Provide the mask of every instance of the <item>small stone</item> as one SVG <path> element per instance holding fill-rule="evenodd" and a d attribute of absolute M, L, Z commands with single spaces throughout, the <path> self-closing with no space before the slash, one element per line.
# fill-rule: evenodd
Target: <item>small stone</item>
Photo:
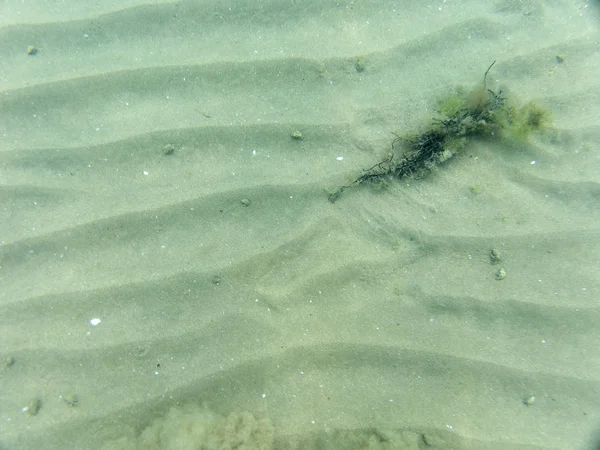
<path fill-rule="evenodd" d="M 500 268 L 496 273 L 495 275 L 495 279 L 498 280 L 502 280 L 507 277 L 505 276 L 507 275 L 505 270 L 504 268 Z"/>
<path fill-rule="evenodd" d="M 240 202 L 242 205 L 242 206 L 247 207 L 251 204 L 251 201 L 249 199 L 245 198 L 243 199 L 241 199 Z"/>
<path fill-rule="evenodd" d="M 2 366 L 1 368 L 2 370 L 6 370 L 12 366 L 15 362 L 15 360 L 13 356 L 9 355 L 4 360 L 3 368 Z"/>
<path fill-rule="evenodd" d="M 27 55 L 33 56 L 37 54 L 38 53 L 38 49 L 34 46 L 33 45 L 29 45 L 27 49 Z"/>
<path fill-rule="evenodd" d="M 523 404 L 527 406 L 530 406 L 534 404 L 536 400 L 536 397 L 533 395 L 531 395 L 523 399 Z"/>
<path fill-rule="evenodd" d="M 438 159 L 439 163 L 443 163 L 449 159 L 452 158 L 453 154 L 451 150 L 449 149 L 444 149 L 440 155 L 439 154 Z"/>
<path fill-rule="evenodd" d="M 174 154 L 175 150 L 175 146 L 172 144 L 166 144 L 163 148 L 163 154 L 167 156 L 167 155 L 171 155 Z"/>
<path fill-rule="evenodd" d="M 297 140 L 303 140 L 303 136 L 301 132 L 298 130 L 294 130 L 290 135 L 292 139 Z"/>
<path fill-rule="evenodd" d="M 42 406 L 42 400 L 38 397 L 31 399 L 31 400 L 28 405 L 24 410 L 25 411 L 30 415 L 32 416 L 36 416 Z"/>
<path fill-rule="evenodd" d="M 427 433 L 429 434 L 423 434 L 421 435 L 421 439 L 426 446 L 429 447 L 440 447 L 442 443 L 442 440 L 437 436 L 432 433 Z"/>
<path fill-rule="evenodd" d="M 503 260 L 502 256 L 499 251 L 495 249 L 491 249 L 489 253 L 490 260 L 492 264 L 497 264 Z"/>
<path fill-rule="evenodd" d="M 366 67 L 365 61 L 363 57 L 358 57 L 355 63 L 355 67 L 356 71 L 360 73 L 365 71 Z"/>

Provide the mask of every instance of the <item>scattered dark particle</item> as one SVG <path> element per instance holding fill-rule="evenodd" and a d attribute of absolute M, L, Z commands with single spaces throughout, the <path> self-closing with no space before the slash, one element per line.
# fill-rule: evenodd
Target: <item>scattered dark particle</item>
<path fill-rule="evenodd" d="M 70 393 L 62 397 L 62 399 L 68 406 L 73 407 L 77 407 L 79 404 L 79 396 L 74 393 Z"/>

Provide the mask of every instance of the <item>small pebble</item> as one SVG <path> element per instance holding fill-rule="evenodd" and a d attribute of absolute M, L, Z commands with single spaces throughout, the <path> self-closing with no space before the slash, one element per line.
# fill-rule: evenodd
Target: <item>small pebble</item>
<path fill-rule="evenodd" d="M 251 204 L 251 201 L 249 199 L 245 198 L 243 199 L 241 199 L 240 202 L 242 205 L 242 206 L 247 207 Z"/>
<path fill-rule="evenodd" d="M 303 140 L 303 136 L 301 132 L 298 130 L 294 130 L 290 135 L 292 139 L 297 140 Z"/>
<path fill-rule="evenodd" d="M 500 268 L 496 273 L 495 275 L 495 279 L 498 280 L 502 280 L 507 277 L 505 276 L 507 275 L 505 270 L 504 268 Z"/>
<path fill-rule="evenodd" d="M 527 406 L 530 406 L 535 402 L 536 398 L 534 395 L 531 395 L 523 399 L 523 404 Z"/>
<path fill-rule="evenodd" d="M 166 144 L 163 148 L 163 154 L 166 155 L 172 155 L 175 151 L 175 146 L 172 144 Z"/>
<path fill-rule="evenodd" d="M 499 251 L 495 249 L 491 249 L 489 253 L 490 260 L 492 264 L 498 264 L 501 260 L 502 262 L 502 256 Z"/>
<path fill-rule="evenodd" d="M 357 72 L 364 72 L 366 68 L 366 66 L 365 61 L 363 57 L 358 57 L 355 63 L 355 68 Z"/>
<path fill-rule="evenodd" d="M 25 411 L 30 415 L 32 416 L 36 416 L 42 406 L 42 402 L 41 399 L 36 397 L 36 398 L 31 399 L 28 405 L 24 410 Z"/>
<path fill-rule="evenodd" d="M 0 369 L 5 370 L 6 370 L 12 366 L 15 362 L 15 361 L 14 357 L 9 355 L 4 359 L 4 363 L 2 368 Z"/>
<path fill-rule="evenodd" d="M 38 49 L 35 46 L 31 45 L 27 47 L 27 55 L 33 56 L 37 54 L 38 53 Z"/>

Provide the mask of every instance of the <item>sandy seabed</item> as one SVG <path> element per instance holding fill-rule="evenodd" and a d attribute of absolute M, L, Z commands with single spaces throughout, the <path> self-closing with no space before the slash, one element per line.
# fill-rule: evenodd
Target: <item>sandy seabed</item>
<path fill-rule="evenodd" d="M 0 449 L 587 449 L 600 426 L 600 45 L 598 2 L 575 1 L 293 1 L 75 2 L 6 0 L 0 12 Z M 458 85 L 475 86 L 494 59 L 487 83 L 521 101 L 536 101 L 553 111 L 553 126 L 522 143 L 501 139 L 477 140 L 426 178 L 395 181 L 380 192 L 364 186 L 347 191 L 332 205 L 324 191 L 343 185 L 382 158 L 395 136 L 419 131 L 435 117 L 436 100 Z"/>

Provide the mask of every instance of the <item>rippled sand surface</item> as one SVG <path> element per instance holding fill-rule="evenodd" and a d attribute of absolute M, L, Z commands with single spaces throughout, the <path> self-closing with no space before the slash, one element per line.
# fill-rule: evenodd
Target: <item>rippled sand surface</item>
<path fill-rule="evenodd" d="M 584 449 L 600 425 L 600 101 L 599 4 L 594 2 L 320 1 L 56 2 L 7 0 L 0 7 L 0 447 L 34 449 L 228 449 Z M 324 191 L 345 184 L 385 156 L 394 137 L 420 131 L 435 117 L 436 100 L 458 85 L 477 86 L 493 60 L 487 84 L 523 102 L 533 100 L 553 110 L 553 128 L 524 142 L 489 139 L 474 142 L 428 177 L 394 182 L 380 192 L 365 186 L 348 191 L 333 205 Z M 489 258 L 492 249 L 502 256 L 497 265 Z"/>

